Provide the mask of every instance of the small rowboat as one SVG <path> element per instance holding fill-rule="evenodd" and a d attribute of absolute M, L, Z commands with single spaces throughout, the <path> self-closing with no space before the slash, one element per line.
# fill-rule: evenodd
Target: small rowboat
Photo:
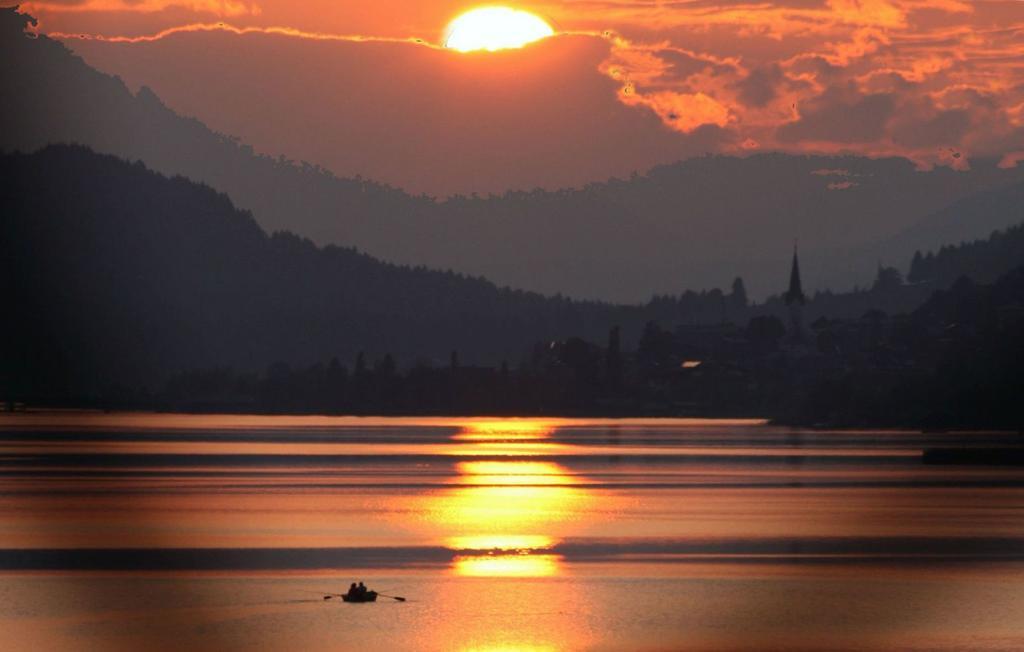
<path fill-rule="evenodd" d="M 360 595 L 352 595 L 344 594 L 341 596 L 344 602 L 355 602 L 359 603 L 366 602 L 375 602 L 378 595 L 376 591 L 368 591 L 364 594 Z"/>

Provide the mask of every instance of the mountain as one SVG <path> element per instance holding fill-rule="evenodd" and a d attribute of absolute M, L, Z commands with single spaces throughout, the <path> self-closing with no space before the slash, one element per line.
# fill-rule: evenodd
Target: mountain
<path fill-rule="evenodd" d="M 1022 223 L 1008 229 L 994 231 L 988 239 L 943 246 L 935 252 L 930 251 L 922 255 L 919 250 L 912 260 L 908 276 L 909 281 L 941 288 L 950 287 L 963 276 L 979 283 L 992 282 L 1011 269 L 1024 263 L 1024 220 Z"/>
<path fill-rule="evenodd" d="M 917 251 L 925 252 L 955 245 L 959 243 L 969 243 L 987 236 L 992 233 L 1014 227 L 1024 223 L 1024 183 L 1017 183 L 1008 186 L 975 194 L 962 199 L 924 218 L 913 226 L 891 237 L 862 249 L 862 254 L 866 256 L 871 252 L 888 264 L 902 263 Z M 998 274 L 985 274 L 981 277 L 976 276 L 982 269 L 967 265 L 960 265 L 955 272 L 951 271 L 944 280 L 951 283 L 959 275 L 970 275 L 980 282 L 991 282 Z M 1018 261 L 1024 264 L 1024 257 Z"/>
<path fill-rule="evenodd" d="M 283 157 L 257 156 L 251 148 L 228 136 L 211 131 L 198 120 L 183 117 L 170 110 L 146 87 L 133 95 L 120 79 L 94 70 L 57 41 L 24 33 L 30 18 L 11 9 L 0 9 L 0 57 L 12 64 L 0 79 L 6 101 L 0 104 L 0 149 L 30 152 L 48 144 L 75 143 L 124 158 L 145 161 L 150 168 L 169 175 L 184 175 L 246 200 L 240 204 L 257 211 L 261 226 L 272 230 L 314 225 L 307 215 L 319 215 L 324 225 L 354 221 L 357 216 L 373 216 L 384 222 L 392 216 L 411 215 L 433 203 L 364 179 L 338 179 L 325 170 L 291 162 Z M 327 241 L 328 234 L 314 229 L 301 232 L 317 241 Z"/>
<path fill-rule="evenodd" d="M 108 395 L 117 388 L 158 387 L 171 376 L 198 369 L 232 369 L 246 374 L 275 364 L 308 365 L 336 357 L 350 363 L 363 351 L 369 364 L 384 357 L 403 366 L 418 362 L 447 364 L 454 350 L 465 364 L 518 363 L 537 344 L 576 336 L 603 343 L 613 325 L 622 325 L 623 347 L 634 347 L 649 320 L 673 329 L 678 324 L 745 324 L 754 315 L 787 315 L 780 299 L 748 306 L 743 285 L 738 279 L 730 294 L 716 291 L 657 297 L 641 307 L 583 302 L 500 288 L 485 280 L 452 273 L 387 264 L 349 248 L 318 245 L 285 231 L 267 235 L 249 214 L 236 208 L 224 194 L 182 177 L 169 178 L 136 164 L 78 146 L 49 146 L 35 153 L 0 155 L 0 273 L 5 280 L 6 319 L 0 321 L 0 390 L 36 397 Z M 1023 227 L 978 242 L 919 257 L 913 266 L 919 282 L 903 286 L 894 270 L 880 270 L 878 282 L 868 291 L 816 294 L 807 304 L 806 317 L 856 317 L 873 308 L 893 313 L 911 310 L 964 271 L 984 281 L 1021 264 Z"/>
<path fill-rule="evenodd" d="M 1024 169 L 1000 169 L 994 161 L 972 160 L 970 171 L 919 170 L 907 160 L 765 154 L 743 158 L 708 156 L 659 167 L 625 180 L 614 179 L 576 189 L 517 191 L 489 197 L 454 197 L 439 201 L 358 178 L 342 179 L 319 167 L 261 155 L 231 137 L 213 132 L 197 120 L 179 116 L 144 86 L 134 95 L 121 80 L 92 69 L 57 41 L 25 36 L 26 16 L 3 9 L 0 13 L 0 57 L 13 63 L 1 79 L 5 100 L 0 106 L 0 149 L 32 151 L 48 143 L 75 142 L 129 159 L 138 159 L 166 175 L 183 175 L 226 192 L 239 207 L 251 211 L 264 230 L 289 230 L 320 243 L 355 247 L 379 258 L 404 264 L 446 268 L 529 290 L 636 303 L 656 294 L 676 294 L 687 288 L 717 287 L 743 275 L 752 296 L 760 298 L 783 288 L 793 239 L 799 237 L 807 288 L 841 288 L 870 282 L 880 256 L 872 246 L 916 225 L 956 201 L 1024 180 Z M 962 221 L 963 233 L 985 236 L 994 225 L 1009 226 L 1017 213 L 992 212 L 977 232 L 969 220 Z"/>
<path fill-rule="evenodd" d="M 370 360 L 390 352 L 405 365 L 419 359 L 448 361 L 451 351 L 458 351 L 465 363 L 517 361 L 535 342 L 578 332 L 604 339 L 612 322 L 631 323 L 641 318 L 635 309 L 580 302 L 503 289 L 481 279 L 386 264 L 351 249 L 317 245 L 289 233 L 265 234 L 249 214 L 235 208 L 226 196 L 182 177 L 168 178 L 134 164 L 78 146 L 50 146 L 36 153 L 0 155 L 0 260 L 5 286 L 5 319 L 0 321 L 2 383 L 25 392 L 94 395 L 113 386 L 153 387 L 172 374 L 190 369 L 228 367 L 241 371 L 261 370 L 277 360 L 300 365 L 336 356 L 349 363 L 364 349 Z"/>

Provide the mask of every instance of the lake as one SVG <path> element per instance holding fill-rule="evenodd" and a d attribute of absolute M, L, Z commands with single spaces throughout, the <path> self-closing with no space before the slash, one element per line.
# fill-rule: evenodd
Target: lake
<path fill-rule="evenodd" d="M 923 448 L 968 442 L 982 446 L 1014 445 L 1019 436 L 996 433 L 953 434 L 888 431 L 814 431 L 774 427 L 755 420 L 391 418 L 26 413 L 0 416 L 0 647 L 6 650 L 325 650 L 651 650 L 824 649 L 1016 650 L 1024 647 L 1024 467 L 930 466 L 920 461 Z M 386 595 L 373 604 L 344 604 L 336 596 L 358 579 Z"/>

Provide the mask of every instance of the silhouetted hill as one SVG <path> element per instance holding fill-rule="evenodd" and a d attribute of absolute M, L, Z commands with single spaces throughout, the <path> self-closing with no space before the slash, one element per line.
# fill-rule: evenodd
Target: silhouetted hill
<path fill-rule="evenodd" d="M 1001 231 L 995 231 L 988 239 L 943 246 L 936 251 L 923 254 L 917 252 L 912 260 L 908 277 L 911 282 L 927 284 L 941 288 L 947 287 L 960 277 L 966 277 L 981 283 L 991 282 L 1011 268 L 1024 263 L 1024 223 Z"/>
<path fill-rule="evenodd" d="M 780 332 L 787 312 L 778 300 L 750 306 L 739 278 L 730 290 L 657 297 L 639 308 L 580 302 L 503 289 L 479 278 L 386 264 L 354 250 L 314 244 L 289 233 L 266 234 L 247 213 L 237 210 L 226 196 L 182 177 L 168 178 L 135 164 L 77 146 L 50 146 L 36 153 L 0 155 L 0 272 L 7 281 L 4 320 L 0 320 L 0 394 L 45 402 L 132 395 L 138 388 L 166 389 L 168 400 L 238 406 L 237 395 L 260 401 L 261 409 L 441 410 L 446 409 L 582 410 L 664 412 L 698 405 L 734 413 L 774 408 L 739 378 L 726 375 L 700 403 L 665 403 L 661 376 L 675 374 L 690 349 L 716 351 L 729 363 L 759 368 L 775 354 L 757 344 L 764 315 L 773 315 Z M 963 279 L 896 324 L 908 322 L 930 348 L 954 331 L 966 359 L 974 342 L 994 347 L 992 336 L 1020 304 L 1018 274 L 999 281 L 991 292 Z M 920 304 L 941 282 L 902 283 L 897 269 L 881 268 L 874 286 L 859 292 L 814 295 L 806 307 L 807 318 L 849 319 L 861 331 L 884 317 L 860 316 L 870 311 L 904 312 Z M 986 275 L 1018 262 L 1022 228 L 930 257 L 934 268 L 944 272 L 976 264 Z M 646 375 L 617 378 L 600 347 L 614 324 L 622 324 L 621 347 L 638 350 L 632 368 Z M 858 419 L 862 405 L 856 401 L 842 408 L 822 399 L 829 418 Z M 325 395 L 347 382 L 347 368 L 362 350 L 345 393 Z M 496 365 L 506 359 L 516 371 L 474 368 L 477 363 Z M 783 391 L 787 386 L 752 373 L 761 385 Z M 829 397 L 864 397 L 852 391 L 828 392 Z M 395 372 L 414 363 L 416 367 L 400 378 Z M 791 370 L 786 383 L 803 383 Z M 999 350 L 986 349 L 994 366 Z M 906 349 L 905 342 L 892 342 L 893 351 Z M 927 407 L 918 396 L 915 411 Z"/>
<path fill-rule="evenodd" d="M 359 215 L 374 215 L 385 221 L 391 213 L 406 214 L 411 206 L 431 203 L 377 183 L 360 179 L 339 179 L 324 170 L 254 153 L 251 148 L 228 136 L 214 132 L 197 120 L 181 116 L 164 106 L 153 92 L 144 87 L 134 96 L 120 79 L 94 70 L 60 43 L 44 37 L 33 38 L 23 33 L 29 17 L 0 8 L 0 57 L 12 64 L 0 79 L 7 101 L 0 104 L 0 148 L 33 151 L 49 143 L 80 143 L 100 152 L 145 161 L 150 168 L 170 175 L 181 174 L 245 199 L 243 206 L 258 210 L 260 224 L 269 230 L 315 226 L 303 213 L 323 211 L 325 216 Z M 302 235 L 324 242 L 326 234 L 306 229 Z"/>
<path fill-rule="evenodd" d="M 1017 183 L 1008 186 L 968 196 L 924 218 L 912 227 L 894 236 L 862 248 L 860 254 L 861 258 L 874 256 L 888 265 L 903 265 L 915 251 L 926 252 L 986 238 L 993 232 L 1010 228 L 1024 223 L 1024 183 Z M 999 266 L 998 273 L 986 273 L 981 277 L 982 267 L 961 266 L 944 278 L 947 283 L 965 274 L 983 282 L 991 281 L 1006 271 L 1006 266 Z M 1017 258 L 1018 262 L 1024 262 L 1024 258 Z M 909 273 L 909 268 L 903 268 Z"/>
<path fill-rule="evenodd" d="M 820 318 L 855 318 L 873 310 L 880 310 L 891 315 L 911 312 L 920 306 L 937 291 L 947 289 L 961 277 L 977 283 L 990 283 L 1024 264 L 1024 223 L 994 231 L 986 238 L 954 245 L 943 245 L 933 250 L 917 250 L 913 257 L 901 256 L 894 260 L 897 266 L 878 265 L 875 279 L 870 285 L 845 292 L 818 291 L 809 298 L 805 312 L 810 321 Z M 995 206 L 993 211 L 1005 215 L 1018 214 L 1022 208 L 1011 200 L 1024 189 L 1024 184 L 987 194 L 984 198 L 971 198 L 959 204 L 969 208 L 987 204 Z M 781 295 L 775 294 L 753 309 L 757 313 L 784 316 L 786 309 Z M 945 211 L 941 214 L 950 226 L 943 231 L 952 234 L 965 227 L 956 225 L 958 212 Z M 967 211 L 963 214 L 969 217 L 986 213 Z M 902 247 L 912 249 L 908 238 Z M 909 270 L 905 278 L 900 268 Z"/>
<path fill-rule="evenodd" d="M 777 299 L 756 307 L 747 304 L 742 282 L 726 293 L 716 290 L 658 297 L 638 308 L 580 302 L 499 288 L 482 279 L 386 264 L 348 248 L 321 247 L 286 232 L 267 236 L 248 214 L 236 209 L 225 195 L 180 177 L 170 179 L 133 164 L 79 147 L 51 146 L 31 155 L 0 155 L 0 252 L 8 287 L 3 336 L 7 376 L 55 392 L 54 379 L 61 379 L 67 390 L 87 394 L 117 383 L 133 387 L 156 383 L 176 372 L 218 366 L 257 371 L 278 360 L 301 365 L 337 356 L 348 362 L 365 349 L 372 360 L 391 352 L 404 365 L 423 358 L 444 361 L 457 349 L 466 363 L 518 362 L 538 341 L 560 340 L 575 335 L 601 343 L 612 325 L 622 325 L 624 345 L 633 346 L 648 320 L 672 329 L 678 324 L 746 323 L 751 316 L 764 313 L 785 317 L 785 308 Z M 944 273 L 936 281 L 904 285 L 888 271 L 864 292 L 816 294 L 806 308 L 808 319 L 856 317 L 873 308 L 895 314 L 915 308 L 952 273 L 974 266 L 986 274 L 1000 274 L 1020 263 L 1021 228 L 963 248 L 948 249 L 926 260 Z"/>
<path fill-rule="evenodd" d="M 440 203 L 360 179 L 338 179 L 323 169 L 256 154 L 251 148 L 171 111 L 146 87 L 133 95 L 120 80 L 95 71 L 57 42 L 23 35 L 26 18 L 7 10 L 0 11 L 0 55 L 11 64 L 2 76 L 4 102 L 0 104 L 0 148 L 30 151 L 51 142 L 76 142 L 129 159 L 139 159 L 164 174 L 182 174 L 224 191 L 268 230 L 287 229 L 319 242 L 354 246 L 386 260 L 454 269 L 517 287 L 547 292 L 638 302 L 653 294 L 675 294 L 686 288 L 721 286 L 740 274 L 755 298 L 780 290 L 793 237 L 801 238 L 807 288 L 842 287 L 869 282 L 879 256 L 859 244 L 878 242 L 913 225 L 957 199 L 1024 179 L 1024 169 L 998 169 L 992 161 L 973 161 L 969 173 L 940 168 L 925 173 L 906 160 L 766 154 L 747 158 L 705 157 L 657 168 L 628 180 L 611 180 L 574 190 L 513 192 L 491 197 L 454 197 Z M 993 211 L 973 238 L 1017 220 Z"/>
<path fill-rule="evenodd" d="M 613 320 L 637 321 L 637 311 L 500 289 L 486 281 L 448 273 L 388 265 L 348 248 L 323 247 L 288 233 L 265 234 L 248 213 L 237 210 L 225 195 L 183 178 L 166 178 L 137 163 L 133 164 L 80 147 L 50 146 L 34 154 L 0 155 L 0 257 L 6 282 L 2 328 L 4 376 L 27 391 L 95 395 L 116 385 L 153 387 L 170 373 L 219 365 L 244 370 L 262 369 L 278 359 L 295 365 L 336 356 L 349 362 L 364 348 L 371 359 L 390 352 L 407 364 L 418 358 L 446 360 L 455 349 L 468 364 L 522 355 L 534 342 L 577 332 L 603 338 Z"/>

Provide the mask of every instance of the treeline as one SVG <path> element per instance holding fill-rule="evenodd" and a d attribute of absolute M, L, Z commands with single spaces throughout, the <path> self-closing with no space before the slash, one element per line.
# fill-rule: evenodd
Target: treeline
<path fill-rule="evenodd" d="M 155 394 L 125 392 L 113 400 L 115 405 L 133 405 L 169 411 L 344 414 L 575 415 L 677 415 L 681 414 L 764 415 L 768 403 L 744 379 L 712 361 L 713 351 L 703 343 L 692 343 L 650 321 L 635 351 L 623 351 L 619 328 L 612 328 L 605 343 L 588 342 L 578 336 L 547 343 L 537 342 L 514 366 L 505 361 L 494 367 L 461 365 L 458 353 L 453 351 L 447 364 L 437 365 L 422 361 L 402 370 L 390 353 L 371 362 L 360 352 L 351 368 L 337 360 L 296 368 L 278 361 L 262 373 L 239 373 L 224 368 L 183 373 L 171 379 L 163 391 Z M 755 317 L 748 328 L 734 331 L 741 337 L 750 337 L 750 356 L 777 352 L 785 330 L 777 317 Z M 706 366 L 697 373 L 679 363 L 688 355 L 705 356 Z M 723 332 L 716 326 L 715 337 Z"/>
<path fill-rule="evenodd" d="M 171 378 L 164 391 L 154 395 L 125 394 L 118 398 L 123 401 L 162 410 L 200 412 L 227 412 L 402 415 L 406 414 L 469 415 L 581 414 L 616 413 L 616 405 L 624 415 L 634 406 L 621 400 L 602 373 L 579 373 L 557 358 L 536 365 L 526 364 L 513 369 L 506 362 L 496 367 L 460 366 L 456 352 L 448 365 L 437 366 L 421 362 L 401 371 L 392 356 L 386 355 L 369 365 L 361 353 L 351 368 L 336 359 L 299 368 L 277 362 L 262 373 L 238 374 L 228 368 L 184 373 Z"/>
<path fill-rule="evenodd" d="M 961 276 L 968 276 L 979 282 L 991 282 L 1006 272 L 1006 269 L 1024 261 L 1024 223 L 1006 229 L 994 231 L 987 239 L 942 246 L 935 252 L 916 252 L 912 260 L 907 278 L 912 283 L 926 283 L 946 288 Z M 1018 208 L 1024 221 L 1024 204 Z"/>
<path fill-rule="evenodd" d="M 875 279 L 869 287 L 855 288 L 846 292 L 818 291 L 809 297 L 805 310 L 809 321 L 821 318 L 856 318 L 871 310 L 880 310 L 892 315 L 911 312 L 930 298 L 935 291 L 947 289 L 960 278 L 965 277 L 979 283 L 990 283 L 1024 263 L 1024 212 L 1021 212 L 1022 223 L 1003 230 L 994 230 L 988 238 L 952 245 L 944 245 L 936 251 L 916 252 L 908 266 L 909 270 L 905 278 L 898 268 L 879 265 Z M 785 309 L 782 294 L 776 294 L 765 300 L 762 305 L 750 307 L 757 314 L 784 315 Z"/>

